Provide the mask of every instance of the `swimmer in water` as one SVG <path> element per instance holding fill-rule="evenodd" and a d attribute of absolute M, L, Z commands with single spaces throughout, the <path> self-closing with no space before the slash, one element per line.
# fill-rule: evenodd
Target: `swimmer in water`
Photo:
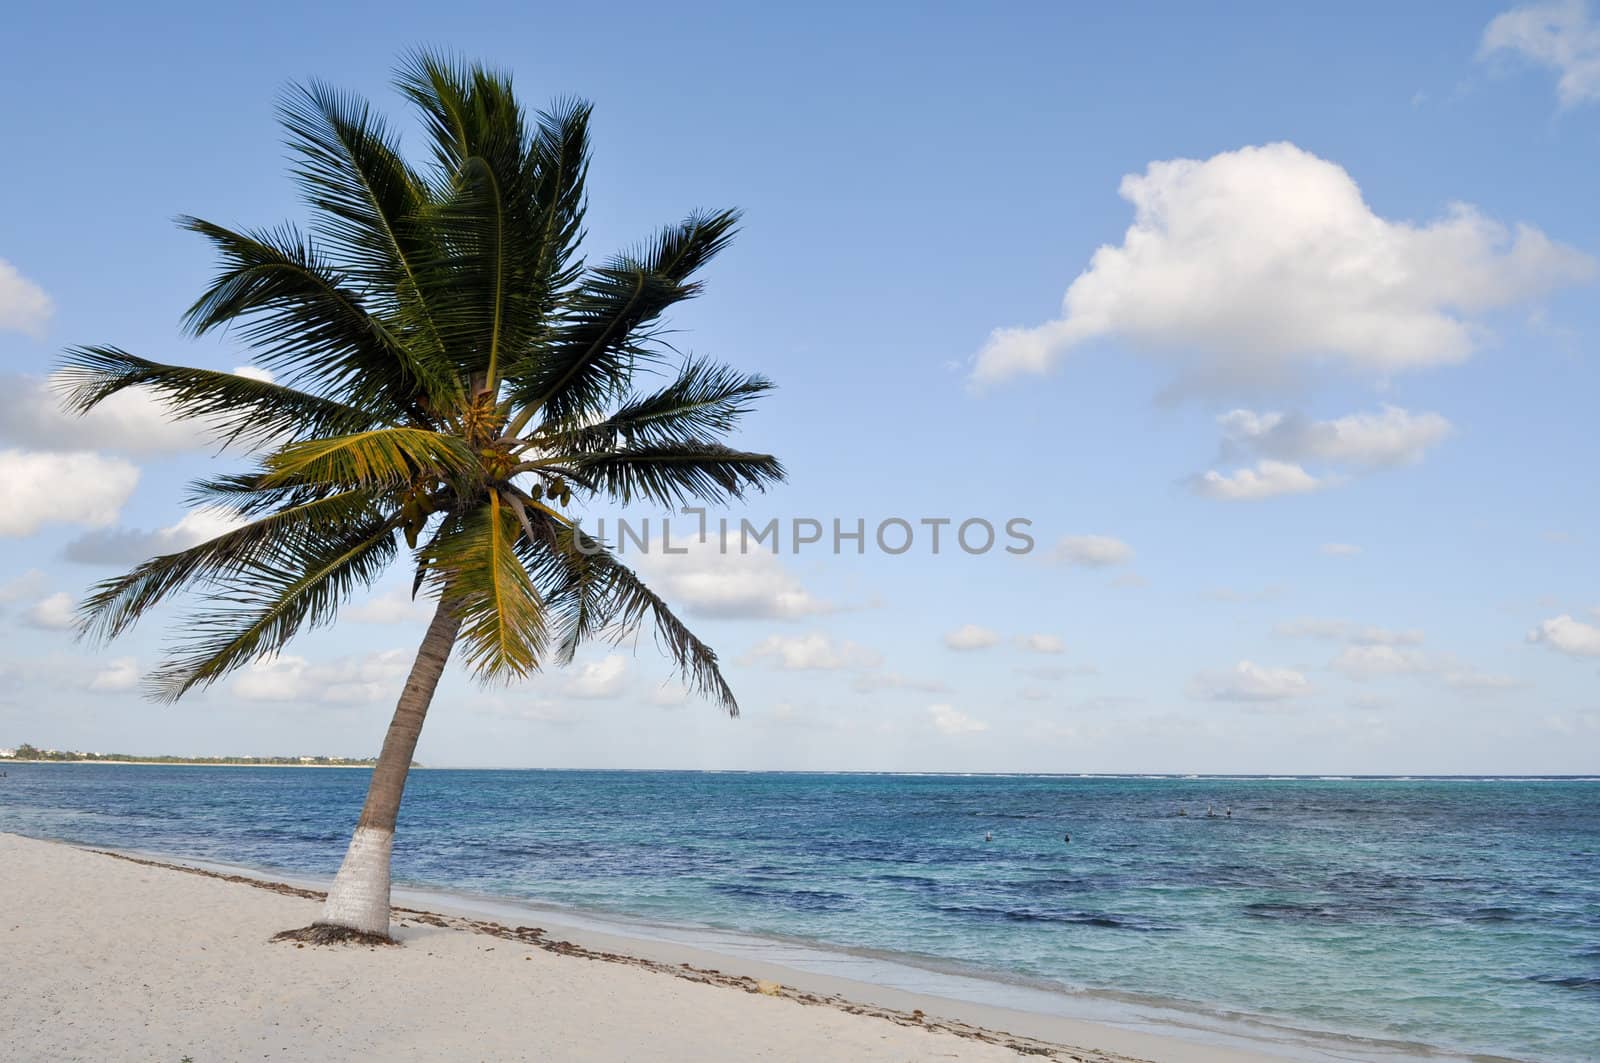
<path fill-rule="evenodd" d="M 1187 817 L 1188 814 L 1186 808 L 1180 807 L 1177 813 L 1178 816 L 1183 817 Z"/>
<path fill-rule="evenodd" d="M 1070 833 L 1066 833 L 1068 834 L 1064 834 L 1064 844 L 1070 844 Z"/>

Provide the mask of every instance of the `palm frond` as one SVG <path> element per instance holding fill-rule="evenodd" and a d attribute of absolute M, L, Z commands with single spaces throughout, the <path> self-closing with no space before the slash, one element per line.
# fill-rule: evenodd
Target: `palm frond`
<path fill-rule="evenodd" d="M 382 428 L 347 435 L 305 440 L 287 444 L 264 458 L 265 473 L 257 483 L 264 488 L 318 485 L 378 486 L 404 484 L 421 475 L 437 481 L 450 481 L 475 472 L 478 466 L 478 457 L 466 441 L 455 436 L 414 428 Z"/>
<path fill-rule="evenodd" d="M 97 583 L 79 609 L 81 635 L 105 642 L 129 630 L 143 616 L 177 592 L 197 583 L 215 583 L 288 560 L 324 541 L 347 535 L 350 530 L 368 527 L 381 517 L 377 500 L 367 491 L 350 491 L 285 507 L 190 548 L 147 560 L 123 575 Z"/>
<path fill-rule="evenodd" d="M 569 661 L 578 644 L 601 634 L 617 644 L 627 639 L 648 619 L 652 624 L 657 642 L 675 664 L 685 684 L 696 693 L 709 698 L 733 716 L 738 716 L 737 700 L 721 672 L 716 651 L 698 638 L 631 568 L 619 561 L 604 545 L 577 526 L 537 512 L 532 516 L 540 534 L 536 541 L 523 540 L 525 562 L 546 590 L 547 607 L 560 617 L 561 657 Z"/>
<path fill-rule="evenodd" d="M 522 533 L 515 515 L 498 492 L 490 491 L 487 503 L 463 515 L 458 527 L 432 544 L 427 557 L 430 577 L 441 587 L 441 601 L 463 620 L 460 633 L 466 665 L 482 679 L 509 679 L 523 676 L 539 668 L 546 644 L 544 606 L 515 548 Z"/>
<path fill-rule="evenodd" d="M 278 652 L 303 627 L 329 624 L 354 591 L 372 584 L 396 555 L 395 518 L 383 518 L 335 536 L 286 543 L 276 556 L 250 562 L 220 581 L 208 600 L 222 607 L 188 616 L 182 625 L 185 637 L 148 680 L 151 693 L 157 700 L 172 702 L 196 686 L 206 686 L 246 663 Z"/>
<path fill-rule="evenodd" d="M 378 420 L 372 413 L 315 395 L 238 374 L 162 364 L 138 357 L 116 347 L 70 347 L 54 379 L 66 409 L 83 415 L 108 398 L 128 388 L 141 387 L 158 396 L 175 418 L 201 422 L 221 444 L 258 445 L 317 434 L 354 432 L 371 427 Z"/>
<path fill-rule="evenodd" d="M 506 370 L 513 403 L 557 421 L 586 418 L 623 394 L 638 360 L 655 357 L 648 329 L 670 306 L 698 295 L 701 287 L 692 277 L 733 239 L 739 214 L 731 211 L 693 215 L 682 223 L 664 230 L 653 245 L 638 253 L 618 256 L 603 266 L 591 269 L 570 299 L 567 316 L 550 339 Z"/>
<path fill-rule="evenodd" d="M 413 349 L 424 348 L 429 360 L 444 363 L 443 341 L 431 318 L 428 294 L 420 284 L 417 263 L 430 257 L 429 245 L 433 237 L 426 215 L 432 203 L 429 185 L 400 155 L 398 139 L 362 98 L 315 81 L 291 90 L 280 103 L 279 115 L 298 158 L 294 170 L 308 201 L 317 213 L 312 230 L 327 243 L 338 266 L 361 284 L 363 291 L 386 302 L 396 318 L 415 326 L 406 330 Z"/>
<path fill-rule="evenodd" d="M 606 493 L 625 504 L 641 499 L 672 505 L 694 500 L 721 502 L 740 497 L 749 489 L 764 490 L 768 484 L 782 481 L 786 475 L 782 464 L 773 455 L 742 452 L 715 443 L 689 441 L 678 443 L 641 445 L 573 456 L 568 463 L 582 476 L 599 485 Z"/>
<path fill-rule="evenodd" d="M 290 226 L 269 232 L 238 233 L 198 218 L 183 218 L 183 226 L 210 239 L 223 259 L 223 269 L 186 314 L 186 326 L 195 336 L 244 321 L 238 333 L 254 348 L 257 360 L 267 368 L 284 374 L 289 382 L 350 405 L 381 411 L 386 419 L 425 418 L 424 409 L 449 405 L 460 392 L 456 377 L 395 331 L 396 323 L 371 312 L 343 274 Z"/>
<path fill-rule="evenodd" d="M 727 367 L 704 359 L 686 361 L 674 382 L 651 394 L 633 398 L 602 421 L 565 430 L 555 429 L 539 441 L 557 453 L 604 451 L 637 444 L 670 445 L 730 432 L 736 428 L 741 417 L 753 408 L 754 400 L 774 387 L 765 376 L 740 374 Z"/>

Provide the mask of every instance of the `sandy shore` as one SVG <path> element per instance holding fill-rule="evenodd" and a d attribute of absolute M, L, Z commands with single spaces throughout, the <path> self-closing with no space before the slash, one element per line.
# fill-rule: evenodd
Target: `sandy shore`
<path fill-rule="evenodd" d="M 309 923 L 319 908 L 314 890 L 177 867 L 0 833 L 0 1041 L 10 1058 L 36 1060 L 366 1060 L 917 1060 L 1012 1061 L 1028 1056 L 1092 1063 L 1268 1063 L 1273 1057 L 1071 1020 L 1034 1016 L 894 991 L 647 942 L 575 937 L 446 911 L 397 910 L 401 948 L 318 948 L 268 943 L 273 932 Z"/>

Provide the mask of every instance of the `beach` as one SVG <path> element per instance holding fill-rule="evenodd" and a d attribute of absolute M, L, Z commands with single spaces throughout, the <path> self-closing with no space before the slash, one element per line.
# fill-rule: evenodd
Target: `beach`
<path fill-rule="evenodd" d="M 1076 1021 L 1034 1017 L 1029 1033 L 1007 1032 L 1005 1011 L 895 992 L 753 963 L 738 969 L 711 953 L 591 935 L 577 942 L 490 920 L 397 908 L 398 948 L 306 947 L 269 941 L 275 932 L 308 923 L 319 911 L 314 891 L 0 833 L 4 912 L 0 997 L 6 1001 L 5 1051 L 15 1059 L 106 1060 L 460 1060 L 1014 1060 L 1026 1056 L 1094 1063 L 1225 1063 L 1269 1063 L 1274 1058 Z"/>

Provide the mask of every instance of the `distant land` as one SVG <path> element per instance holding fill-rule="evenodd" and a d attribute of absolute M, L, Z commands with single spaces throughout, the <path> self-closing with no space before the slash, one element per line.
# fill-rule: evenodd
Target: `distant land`
<path fill-rule="evenodd" d="M 40 749 L 26 742 L 14 748 L 0 747 L 0 762 L 41 762 L 206 765 L 267 766 L 284 767 L 370 767 L 376 762 L 376 757 L 358 758 L 319 756 L 221 756 L 213 757 L 160 755 L 156 756 Z M 414 760 L 413 767 L 421 766 Z"/>

